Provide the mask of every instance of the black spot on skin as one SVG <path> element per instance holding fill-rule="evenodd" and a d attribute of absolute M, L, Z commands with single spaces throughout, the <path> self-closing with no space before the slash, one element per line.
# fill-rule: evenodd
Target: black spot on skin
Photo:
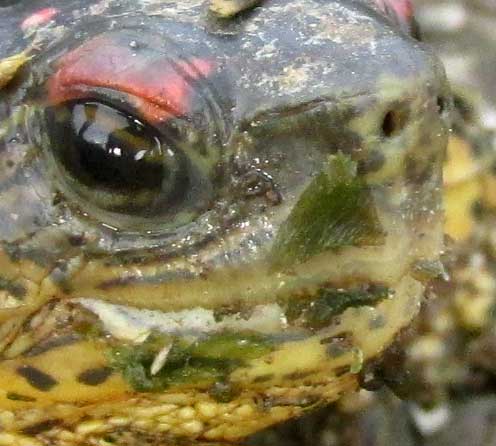
<path fill-rule="evenodd" d="M 296 371 L 291 373 L 290 373 L 283 376 L 284 379 L 293 380 L 298 380 L 303 379 L 315 373 L 315 371 Z"/>
<path fill-rule="evenodd" d="M 350 370 L 349 366 L 344 366 L 336 368 L 334 371 L 333 371 L 336 377 L 338 377 L 338 378 L 348 373 Z"/>
<path fill-rule="evenodd" d="M 6 398 L 12 401 L 27 402 L 32 402 L 36 401 L 36 398 L 31 397 L 13 392 L 8 392 L 6 396 Z"/>
<path fill-rule="evenodd" d="M 53 419 L 55 420 L 49 420 L 43 421 L 27 427 L 23 428 L 21 432 L 25 435 L 30 436 L 34 436 L 52 429 L 61 423 L 61 420 Z"/>
<path fill-rule="evenodd" d="M 253 383 L 261 383 L 269 381 L 273 379 L 275 375 L 271 374 L 264 374 L 266 375 L 261 375 L 257 377 L 253 380 Z"/>
<path fill-rule="evenodd" d="M 25 357 L 34 357 L 56 348 L 72 344 L 80 340 L 80 336 L 73 334 L 68 335 L 60 336 L 43 341 L 33 347 L 24 354 Z"/>
<path fill-rule="evenodd" d="M 350 351 L 353 347 L 353 336 L 349 333 L 343 333 L 338 335 L 323 339 L 319 342 L 322 344 L 327 344 L 326 350 L 328 355 L 332 358 L 337 358 Z"/>
<path fill-rule="evenodd" d="M 80 383 L 91 386 L 96 386 L 101 384 L 105 382 L 109 377 L 112 373 L 112 368 L 103 366 L 105 367 L 93 368 L 89 369 L 85 371 L 78 375 L 77 379 Z"/>
<path fill-rule="evenodd" d="M 158 284 L 174 280 L 194 278 L 194 274 L 186 270 L 179 270 L 172 272 L 168 272 L 161 274 L 149 276 L 144 276 L 135 275 L 137 276 L 127 275 L 123 277 L 119 277 L 102 282 L 97 285 L 97 288 L 103 290 L 108 290 L 113 288 L 124 287 L 136 284 Z"/>
<path fill-rule="evenodd" d="M 19 375 L 26 379 L 29 384 L 36 389 L 41 391 L 46 392 L 52 389 L 58 383 L 54 378 L 40 370 L 34 367 L 26 365 L 18 367 L 17 372 Z"/>
<path fill-rule="evenodd" d="M 76 234 L 68 236 L 68 241 L 71 246 L 78 247 L 84 246 L 86 242 L 86 239 L 84 234 Z"/>

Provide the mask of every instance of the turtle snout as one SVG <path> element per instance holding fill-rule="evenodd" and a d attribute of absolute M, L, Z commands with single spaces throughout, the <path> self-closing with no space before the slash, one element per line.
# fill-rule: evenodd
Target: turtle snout
<path fill-rule="evenodd" d="M 326 105 L 326 114 L 313 110 L 313 128 L 318 137 L 307 132 L 307 140 L 322 142 L 311 146 L 320 148 L 320 164 L 314 164 L 315 170 L 311 182 L 307 183 L 288 217 L 279 230 L 272 254 L 277 266 L 303 262 L 323 253 L 336 253 L 346 247 L 365 248 L 364 252 L 380 252 L 380 259 L 398 256 L 414 261 L 418 258 L 435 258 L 442 247 L 442 167 L 448 136 L 451 101 L 444 73 L 436 64 L 425 64 L 425 69 L 413 71 L 410 76 L 385 75 L 377 80 L 375 87 L 367 92 L 347 96 Z M 351 265 L 359 264 L 355 258 L 345 267 L 352 271 Z M 388 276 L 388 270 L 381 270 L 376 277 Z M 312 153 L 306 143 L 304 154 Z"/>
<path fill-rule="evenodd" d="M 426 179 L 425 175 L 436 166 L 440 168 L 444 155 L 450 122 L 451 99 L 448 86 L 443 73 L 421 73 L 415 78 L 383 78 L 374 94 L 356 98 L 354 106 L 355 113 L 348 126 L 360 142 L 354 156 L 358 163 L 358 172 L 366 176 L 371 181 L 382 181 L 403 176 L 409 181 L 420 183 Z"/>

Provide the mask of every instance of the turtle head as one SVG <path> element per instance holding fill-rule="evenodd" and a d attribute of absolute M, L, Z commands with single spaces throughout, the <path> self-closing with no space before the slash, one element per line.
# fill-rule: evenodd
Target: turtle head
<path fill-rule="evenodd" d="M 140 405 L 156 406 L 180 393 L 183 399 L 175 406 L 197 411 L 194 425 L 185 419 L 165 433 L 215 440 L 233 440 L 280 420 L 302 413 L 309 404 L 332 401 L 357 386 L 363 363 L 377 358 L 416 315 L 427 280 L 443 271 L 438 260 L 442 249 L 441 166 L 446 145 L 450 100 L 444 72 L 438 60 L 408 32 L 413 28 L 406 2 L 272 0 L 225 18 L 194 0 L 183 2 L 98 2 L 72 12 L 70 20 L 54 7 L 50 21 L 39 24 L 31 15 L 23 30 L 37 41 L 36 49 L 0 93 L 0 112 L 5 119 L 0 128 L 0 268 L 0 314 L 5 376 L 0 404 L 20 414 L 42 401 L 54 403 L 44 417 L 57 418 L 58 404 L 89 403 L 77 413 L 93 419 L 99 404 L 105 404 L 103 432 L 115 431 L 107 421 L 124 411 L 129 394 L 140 392 Z M 230 404 L 241 408 L 242 424 L 200 414 L 199 401 L 221 413 Z M 70 353 L 79 359 L 62 372 L 57 364 Z M 132 432 L 141 430 L 129 416 L 125 428 Z M 153 411 L 150 431 L 158 436 Z"/>

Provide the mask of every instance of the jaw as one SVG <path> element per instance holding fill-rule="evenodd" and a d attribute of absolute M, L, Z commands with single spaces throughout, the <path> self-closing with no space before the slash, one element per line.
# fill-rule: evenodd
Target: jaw
<path fill-rule="evenodd" d="M 156 435 L 185 436 L 208 441 L 235 441 L 270 425 L 301 414 L 318 404 L 329 403 L 358 387 L 361 368 L 366 361 L 378 359 L 416 315 L 423 299 L 424 285 L 442 247 L 441 232 L 432 231 L 433 226 L 441 227 L 440 218 L 434 221 L 418 221 L 414 228 L 396 223 L 387 227 L 387 235 L 382 246 L 343 249 L 338 252 L 324 252 L 292 268 L 291 272 L 274 272 L 263 264 L 236 271 L 223 271 L 203 279 L 185 279 L 184 283 L 164 284 L 132 283 L 107 290 L 92 286 L 101 280 L 102 263 L 88 263 L 79 270 L 79 282 L 88 285 L 62 300 L 57 308 L 48 310 L 60 318 L 47 318 L 39 329 L 58 339 L 65 334 L 77 334 L 68 344 L 54 342 L 46 348 L 35 350 L 36 337 L 21 336 L 4 352 L 13 358 L 0 363 L 0 405 L 5 413 L 16 414 L 5 430 L 19 441 L 23 434 L 39 430 L 38 437 L 51 436 L 54 445 L 70 435 L 76 445 L 124 431 L 135 439 Z M 56 325 L 65 313 L 98 329 L 84 331 L 69 323 L 65 330 Z M 38 371 L 57 385 L 43 389 L 34 377 Z M 178 346 L 179 361 L 163 355 L 171 345 Z M 150 382 L 138 381 L 131 371 L 144 370 Z M 135 363 L 116 362 L 116 352 Z M 159 340 L 147 350 L 143 348 L 152 337 Z M 152 377 L 150 370 L 154 363 L 160 370 Z M 96 378 L 91 384 L 80 377 Z M 157 273 L 158 264 L 147 266 Z M 120 270 L 116 267 L 107 267 L 106 272 Z M 134 306 L 127 301 L 132 295 Z"/>
<path fill-rule="evenodd" d="M 51 434 L 54 444 L 65 436 L 72 436 L 75 444 L 82 444 L 123 430 L 138 438 L 157 434 L 181 437 L 186 436 L 209 441 L 236 441 L 270 425 L 302 414 L 313 406 L 331 402 L 358 387 L 359 377 L 363 364 L 372 358 L 377 359 L 416 315 L 422 299 L 423 286 L 407 274 L 396 285 L 394 294 L 375 305 L 347 309 L 328 326 L 314 333 L 280 338 L 246 329 L 242 321 L 237 327 L 231 319 L 231 335 L 226 338 L 226 331 L 213 332 L 194 341 L 194 348 L 186 349 L 189 356 L 185 362 L 164 365 L 157 375 L 156 387 L 152 393 L 139 387 L 144 383 L 132 378 L 131 372 L 141 366 L 150 367 L 150 361 L 134 362 L 131 368 L 115 360 L 115 354 L 127 355 L 140 349 L 141 342 L 118 339 L 120 331 L 114 329 L 112 343 L 99 338 L 82 337 L 64 345 L 54 344 L 47 350 L 1 362 L 0 382 L 3 390 L 0 401 L 4 413 L 16 413 L 5 429 L 12 434 L 35 432 L 40 426 L 39 439 Z M 154 363 L 171 339 L 192 338 L 184 334 L 166 335 L 162 334 L 163 343 L 152 352 Z M 161 313 L 161 320 L 156 313 L 154 322 L 169 320 L 174 316 L 180 326 L 178 315 Z M 249 359 L 229 364 L 233 357 L 240 357 L 240 353 Z M 41 377 L 56 384 L 45 389 Z M 104 312 L 94 310 L 105 323 Z M 90 306 L 87 300 L 82 305 Z"/>

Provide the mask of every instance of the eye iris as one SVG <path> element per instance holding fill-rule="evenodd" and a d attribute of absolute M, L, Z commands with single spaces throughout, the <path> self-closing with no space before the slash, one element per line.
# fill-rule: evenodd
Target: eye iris
<path fill-rule="evenodd" d="M 71 177 L 88 190 L 97 191 L 96 199 L 101 201 L 97 205 L 113 211 L 146 215 L 166 212 L 181 202 L 188 188 L 189 180 L 184 158 L 180 152 L 176 151 L 161 138 L 157 131 L 130 115 L 104 104 L 95 102 L 73 102 L 46 109 L 45 114 L 50 143 L 55 157 Z"/>

